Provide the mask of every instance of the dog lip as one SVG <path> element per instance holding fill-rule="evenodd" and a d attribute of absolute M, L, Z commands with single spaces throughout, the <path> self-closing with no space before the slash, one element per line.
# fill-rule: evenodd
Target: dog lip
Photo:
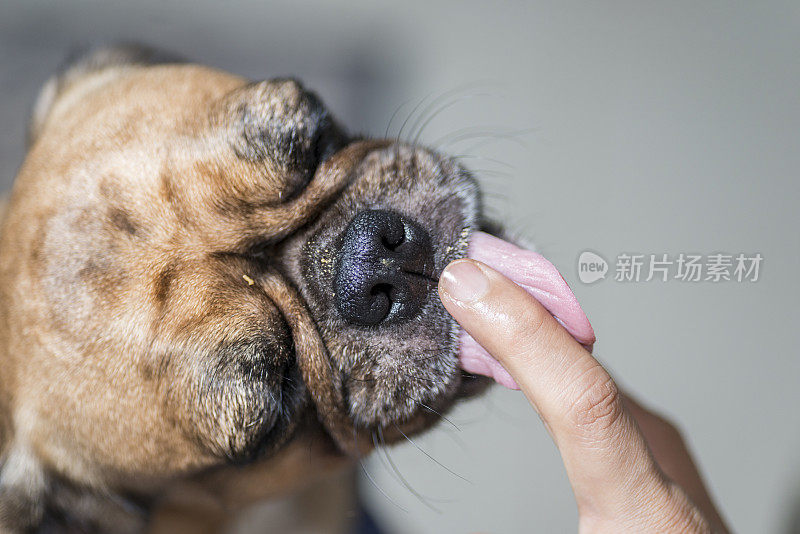
<path fill-rule="evenodd" d="M 439 277 L 435 275 L 434 271 L 425 271 L 419 272 L 400 269 L 401 272 L 407 275 L 421 278 L 431 283 L 438 284 L 439 280 Z"/>

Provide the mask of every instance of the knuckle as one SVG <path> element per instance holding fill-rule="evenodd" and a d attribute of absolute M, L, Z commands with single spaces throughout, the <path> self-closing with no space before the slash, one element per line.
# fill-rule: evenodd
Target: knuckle
<path fill-rule="evenodd" d="M 621 416 L 623 412 L 619 388 L 610 376 L 599 364 L 595 364 L 578 378 L 575 388 L 577 392 L 571 407 L 571 413 L 578 427 L 595 432 L 609 430 Z"/>
<path fill-rule="evenodd" d="M 540 351 L 550 347 L 555 322 L 550 313 L 530 294 L 510 280 L 501 279 L 493 281 L 496 285 L 482 304 L 484 309 L 491 318 L 491 324 L 498 337 L 502 338 L 503 345 L 500 349 L 509 356 L 529 359 Z"/>
<path fill-rule="evenodd" d="M 506 333 L 506 352 L 513 359 L 528 363 L 539 355 L 540 351 L 548 347 L 550 343 L 550 333 L 547 327 L 547 319 L 538 309 L 524 311 L 516 318 L 510 319 L 511 323 L 508 327 L 503 329 Z"/>
<path fill-rule="evenodd" d="M 547 322 L 549 315 L 543 308 L 537 307 L 528 307 L 522 312 L 518 318 L 513 319 L 513 327 L 508 329 L 509 334 L 509 340 L 516 345 L 522 347 L 534 347 L 546 345 L 546 336 L 548 335 Z"/>
<path fill-rule="evenodd" d="M 540 307 L 526 307 L 524 313 L 515 321 L 512 333 L 515 339 L 523 339 L 530 340 L 539 336 L 545 324 L 545 317 Z"/>

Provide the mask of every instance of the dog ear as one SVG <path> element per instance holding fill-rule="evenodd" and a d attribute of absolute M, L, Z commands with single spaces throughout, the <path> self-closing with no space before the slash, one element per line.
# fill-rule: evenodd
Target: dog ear
<path fill-rule="evenodd" d="M 176 55 L 145 46 L 134 44 L 121 44 L 110 46 L 76 50 L 69 55 L 55 74 L 48 80 L 40 91 L 33 109 L 27 137 L 28 147 L 35 141 L 55 104 L 61 95 L 91 74 L 96 74 L 114 68 L 137 65 L 148 65 L 185 62 L 185 60 Z"/>

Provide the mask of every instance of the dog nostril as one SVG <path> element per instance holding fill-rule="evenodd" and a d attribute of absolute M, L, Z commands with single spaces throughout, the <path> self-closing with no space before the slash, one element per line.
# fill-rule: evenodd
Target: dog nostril
<path fill-rule="evenodd" d="M 358 226 L 354 230 L 362 235 L 356 237 L 367 241 L 371 241 L 376 238 L 380 238 L 381 245 L 390 251 L 394 251 L 405 241 L 406 225 L 402 217 L 398 214 L 392 212 L 381 210 L 370 210 L 361 213 L 354 218 L 349 227 Z"/>
<path fill-rule="evenodd" d="M 366 210 L 356 215 L 345 230 L 339 257 L 334 285 L 336 306 L 344 319 L 351 323 L 368 326 L 407 319 L 417 314 L 427 297 L 431 283 L 430 272 L 433 266 L 433 253 L 428 234 L 416 223 L 395 212 L 384 210 Z"/>
<path fill-rule="evenodd" d="M 385 247 L 393 252 L 400 245 L 405 241 L 405 236 L 403 234 L 398 237 L 394 238 L 394 239 L 386 236 L 382 237 L 381 241 L 384 246 Z"/>
<path fill-rule="evenodd" d="M 385 283 L 379 283 L 372 287 L 369 293 L 373 296 L 377 296 L 382 294 L 386 296 L 391 301 L 391 291 L 393 286 L 389 284 Z"/>

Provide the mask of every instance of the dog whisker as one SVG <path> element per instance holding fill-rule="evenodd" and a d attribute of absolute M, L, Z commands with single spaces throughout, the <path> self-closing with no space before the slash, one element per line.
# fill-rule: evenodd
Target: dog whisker
<path fill-rule="evenodd" d="M 502 140 L 512 141 L 524 148 L 528 148 L 521 137 L 537 130 L 534 128 L 530 128 L 515 130 L 503 129 L 499 128 L 491 129 L 488 127 L 477 127 L 473 128 L 467 128 L 442 137 L 430 144 L 438 151 L 442 150 L 446 152 L 448 148 L 457 144 L 476 139 L 480 141 L 465 148 L 463 152 L 472 152 L 490 142 Z"/>
<path fill-rule="evenodd" d="M 436 415 L 449 424 L 456 430 L 460 432 L 461 430 L 458 426 L 449 419 L 439 412 L 420 401 L 411 397 L 407 394 L 401 391 L 400 393 L 408 398 L 413 402 L 420 405 L 423 408 Z"/>
<path fill-rule="evenodd" d="M 460 435 L 451 430 L 446 427 L 441 427 L 445 434 L 450 439 L 465 453 L 470 454 L 470 450 L 467 444 L 460 436 Z"/>
<path fill-rule="evenodd" d="M 380 453 L 380 445 L 375 431 L 371 431 L 371 438 L 373 443 L 373 447 L 376 452 L 377 456 L 381 462 L 385 469 L 396 481 L 400 482 L 396 475 L 390 471 L 388 464 L 384 458 Z"/>
<path fill-rule="evenodd" d="M 357 452 L 357 460 L 363 472 L 372 485 L 391 503 L 403 512 L 408 513 L 407 509 L 402 507 L 383 490 L 376 482 L 365 466 L 363 459 L 360 453 Z M 358 452 L 358 443 L 357 428 L 353 425 L 353 437 L 354 449 Z"/>
<path fill-rule="evenodd" d="M 406 118 L 396 136 L 395 139 L 399 142 L 402 136 L 403 131 L 417 111 L 420 109 L 427 99 L 431 97 L 433 93 L 429 93 L 419 101 Z"/>
<path fill-rule="evenodd" d="M 516 423 L 522 423 L 523 419 L 515 416 L 502 409 L 494 402 L 490 396 L 485 396 L 483 399 L 484 404 L 487 408 L 487 414 L 491 414 L 492 418 L 496 418 L 505 421 Z"/>
<path fill-rule="evenodd" d="M 441 510 L 435 507 L 428 502 L 434 500 L 421 494 L 415 490 L 400 472 L 396 465 L 391 459 L 386 448 L 385 442 L 382 435 L 382 431 L 379 426 L 378 431 L 381 435 L 380 440 L 380 444 L 376 436 L 375 430 L 371 433 L 374 448 L 377 456 L 387 471 L 396 481 L 404 486 L 417 500 L 428 508 L 437 513 L 442 514 Z"/>
<path fill-rule="evenodd" d="M 469 171 L 482 177 L 486 176 L 491 177 L 496 177 L 510 179 L 514 177 L 512 173 L 504 171 L 489 169 L 474 168 Z"/>
<path fill-rule="evenodd" d="M 404 433 L 400 427 L 396 424 L 394 424 L 397 431 L 410 443 L 419 451 L 432 461 L 448 472 L 470 484 L 475 484 L 471 481 L 448 467 L 439 461 L 435 458 L 429 453 L 420 447 L 417 443 Z"/>
<path fill-rule="evenodd" d="M 425 116 L 437 115 L 443 107 L 451 107 L 447 99 L 451 99 L 450 102 L 462 100 L 464 97 L 475 96 L 479 96 L 478 94 L 472 95 L 466 94 L 459 97 L 459 93 L 465 93 L 466 91 L 477 90 L 483 87 L 497 87 L 496 83 L 489 82 L 484 80 L 465 83 L 452 89 L 443 92 L 429 103 L 424 110 L 420 112 L 418 117 L 410 130 L 413 138 L 413 133 L 419 130 L 419 126 L 424 120 L 427 126 L 428 121 Z M 418 132 L 413 144 L 416 145 L 419 134 Z M 490 93 L 485 96 L 492 96 Z M 440 106 L 438 111 L 437 106 Z"/>
<path fill-rule="evenodd" d="M 412 127 L 411 132 L 413 136 L 413 145 L 416 146 L 418 144 L 419 140 L 427 127 L 435 118 L 448 109 L 467 99 L 484 96 L 492 96 L 491 94 L 485 93 L 475 93 L 477 94 L 464 95 L 442 104 L 437 110 L 433 111 L 425 121 L 421 123 L 421 125 L 416 124 Z M 425 117 L 423 113 L 420 118 Z"/>
<path fill-rule="evenodd" d="M 508 128 L 497 125 L 477 125 L 460 128 L 443 135 L 429 143 L 436 151 L 440 151 L 442 148 L 459 141 L 466 139 L 471 139 L 477 137 L 486 137 L 500 135 L 509 131 Z M 463 153 L 471 153 L 470 151 L 462 150 Z"/>
<path fill-rule="evenodd" d="M 405 486 L 419 499 L 423 499 L 426 506 L 437 513 L 442 514 L 441 510 L 429 504 L 429 502 L 444 504 L 454 502 L 452 499 L 446 499 L 434 498 L 420 493 L 416 491 L 402 474 L 396 464 L 392 459 L 385 441 L 382 428 L 379 426 L 377 430 L 381 444 L 381 449 L 383 452 L 387 461 Z"/>
<path fill-rule="evenodd" d="M 470 90 L 474 87 L 477 88 L 483 85 L 490 85 L 490 82 L 474 82 L 470 84 L 466 84 L 444 92 L 432 99 L 422 111 L 417 113 L 423 105 L 430 100 L 436 92 L 430 92 L 423 98 L 419 102 L 409 114 L 395 137 L 397 141 L 401 140 L 403 132 L 411 119 L 418 115 L 411 130 L 413 132 L 421 120 L 444 101 L 444 99 L 457 96 L 459 92 Z"/>
<path fill-rule="evenodd" d="M 490 192 L 484 191 L 483 193 L 483 197 L 485 198 L 497 200 L 502 201 L 508 201 L 509 199 L 508 195 L 507 195 L 500 193 Z"/>
<path fill-rule="evenodd" d="M 495 136 L 484 136 L 487 137 L 467 147 L 465 151 L 471 152 L 488 145 L 491 143 L 504 140 L 511 141 L 515 143 L 526 150 L 530 148 L 524 138 L 527 135 L 538 130 L 538 128 L 526 128 Z"/>
<path fill-rule="evenodd" d="M 465 154 L 461 154 L 451 155 L 450 158 L 456 161 L 466 159 L 476 159 L 484 161 L 489 163 L 493 163 L 504 167 L 510 170 L 516 170 L 516 167 L 508 163 L 498 159 L 484 156 L 463 153 Z"/>
<path fill-rule="evenodd" d="M 379 426 L 378 431 L 379 435 L 382 446 L 387 459 L 390 463 L 394 464 L 389 453 L 389 449 L 383 436 L 383 428 Z M 435 498 L 427 495 L 423 495 L 426 499 L 430 501 L 435 503 L 444 504 L 456 502 L 457 500 L 453 499 Z"/>
<path fill-rule="evenodd" d="M 384 138 L 388 138 L 390 129 L 393 122 L 396 117 L 402 108 L 408 105 L 412 101 L 413 100 L 409 99 L 400 104 L 395 110 L 391 116 L 388 123 L 384 134 Z"/>

